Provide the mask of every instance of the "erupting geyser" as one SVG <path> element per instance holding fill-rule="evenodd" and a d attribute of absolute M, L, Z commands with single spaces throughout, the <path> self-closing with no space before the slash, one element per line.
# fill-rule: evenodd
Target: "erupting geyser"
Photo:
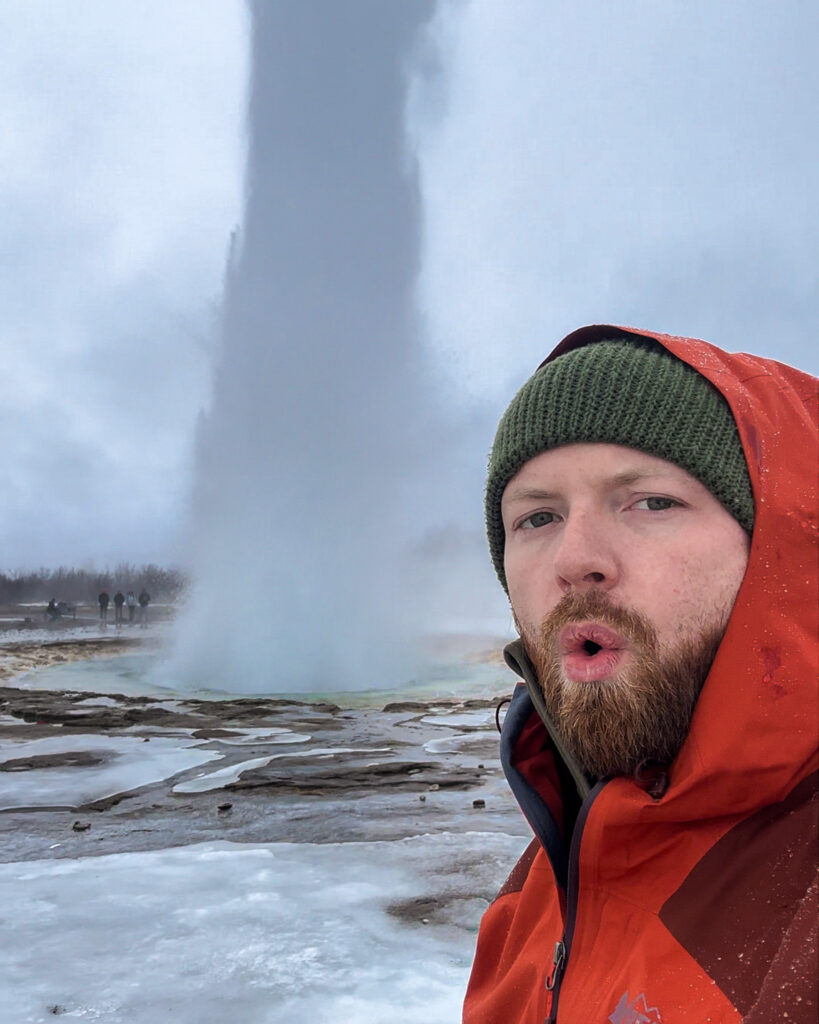
<path fill-rule="evenodd" d="M 244 225 L 229 262 L 212 407 L 200 430 L 191 538 L 194 589 L 177 636 L 176 667 L 193 682 L 244 692 L 379 686 L 399 681 L 408 670 L 406 637 L 412 631 L 402 581 L 402 559 L 430 500 L 421 475 L 427 469 L 433 413 L 413 316 L 413 288 L 418 262 L 418 189 L 403 137 L 407 63 L 419 29 L 433 6 L 420 0 L 347 0 L 343 3 L 257 0 L 252 6 L 253 32 L 250 132 Z"/>

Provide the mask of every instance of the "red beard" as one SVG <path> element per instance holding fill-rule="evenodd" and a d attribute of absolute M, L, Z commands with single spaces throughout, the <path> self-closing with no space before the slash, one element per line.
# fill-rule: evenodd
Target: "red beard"
<path fill-rule="evenodd" d="M 586 773 L 594 778 L 632 774 L 643 761 L 650 760 L 668 764 L 676 757 L 687 735 L 695 705 L 726 627 L 724 623 L 686 639 L 664 657 L 660 655 L 656 632 L 645 617 L 612 604 L 605 595 L 593 590 L 586 594 L 569 594 L 563 598 L 543 622 L 539 636 L 521 636 L 535 666 L 549 712 L 565 744 Z M 578 682 L 564 676 L 557 637 L 568 624 L 591 620 L 616 630 L 627 643 L 628 662 L 604 678 Z"/>

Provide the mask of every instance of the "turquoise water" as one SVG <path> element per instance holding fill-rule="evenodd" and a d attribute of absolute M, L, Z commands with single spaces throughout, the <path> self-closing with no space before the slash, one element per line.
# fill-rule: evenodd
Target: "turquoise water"
<path fill-rule="evenodd" d="M 484 653 L 466 652 L 453 653 L 429 665 L 422 675 L 393 688 L 375 688 L 352 691 L 341 691 L 329 688 L 308 693 L 278 692 L 243 694 L 240 680 L 232 690 L 202 688 L 197 690 L 182 688 L 172 676 L 167 660 L 157 652 L 133 652 L 52 666 L 17 677 L 13 684 L 22 688 L 149 696 L 158 700 L 191 697 L 214 700 L 233 699 L 243 696 L 272 697 L 310 701 L 330 701 L 344 707 L 381 706 L 388 701 L 443 698 L 490 697 L 510 693 L 514 680 L 508 669 L 497 660 L 483 660 Z M 492 647 L 482 649 L 488 654 Z"/>

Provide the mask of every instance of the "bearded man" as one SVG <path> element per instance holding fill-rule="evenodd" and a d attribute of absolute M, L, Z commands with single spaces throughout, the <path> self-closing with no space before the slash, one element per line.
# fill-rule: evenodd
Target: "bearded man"
<path fill-rule="evenodd" d="M 774 361 L 722 351 L 704 342 L 598 325 L 569 334 L 516 396 L 500 423 L 490 459 L 486 498 L 487 532 L 495 569 L 509 597 L 520 638 L 505 650 L 507 663 L 525 681 L 517 686 L 502 729 L 503 770 L 536 836 L 483 918 L 464 1012 L 464 1024 L 739 1024 L 814 1024 L 817 1019 L 817 795 L 819 728 L 817 681 L 817 489 L 819 446 L 816 379 Z"/>

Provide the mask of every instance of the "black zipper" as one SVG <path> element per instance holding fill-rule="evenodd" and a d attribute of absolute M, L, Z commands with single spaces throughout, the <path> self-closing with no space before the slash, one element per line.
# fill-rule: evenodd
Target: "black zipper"
<path fill-rule="evenodd" d="M 591 806 L 605 785 L 607 779 L 596 784 L 589 793 L 580 810 L 574 826 L 570 848 L 568 864 L 567 899 L 566 917 L 563 938 L 555 945 L 552 968 L 545 984 L 546 989 L 552 993 L 549 1013 L 543 1024 L 556 1024 L 558 1004 L 562 981 L 567 967 L 575 928 L 578 894 L 579 872 L 579 854 L 582 835 Z"/>

